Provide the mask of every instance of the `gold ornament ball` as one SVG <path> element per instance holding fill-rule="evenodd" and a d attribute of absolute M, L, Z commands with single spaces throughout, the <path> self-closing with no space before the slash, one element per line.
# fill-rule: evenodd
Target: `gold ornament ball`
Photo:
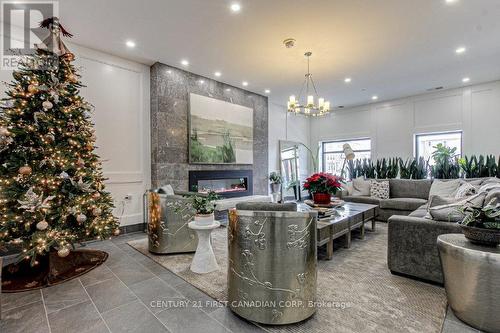
<path fill-rule="evenodd" d="M 48 110 L 52 108 L 53 106 L 52 102 L 48 101 L 44 101 L 42 104 L 42 107 L 46 110 Z"/>
<path fill-rule="evenodd" d="M 78 82 L 78 78 L 75 74 L 72 74 L 68 75 L 68 80 L 73 83 L 74 83 Z"/>
<path fill-rule="evenodd" d="M 24 175 L 30 175 L 32 172 L 32 168 L 30 166 L 26 165 L 21 167 L 20 167 L 18 171 L 19 174 Z"/>
<path fill-rule="evenodd" d="M 70 249 L 68 248 L 62 248 L 58 250 L 58 256 L 62 258 L 67 257 L 70 253 Z"/>
<path fill-rule="evenodd" d="M 76 163 L 76 165 L 80 167 L 84 167 L 85 165 L 85 161 L 83 159 L 79 158 Z"/>
<path fill-rule="evenodd" d="M 45 220 L 43 220 L 41 221 L 36 224 L 36 228 L 43 231 L 43 230 L 47 229 L 48 225 L 47 221 Z"/>
<path fill-rule="evenodd" d="M 101 196 L 102 195 L 98 192 L 96 192 L 93 194 L 93 198 L 95 199 L 99 199 Z"/>
<path fill-rule="evenodd" d="M 37 85 L 31 84 L 28 87 L 28 92 L 33 94 L 37 92 L 38 92 L 38 88 Z"/>
<path fill-rule="evenodd" d="M 94 216 L 98 216 L 101 215 L 102 211 L 101 208 L 94 208 L 92 212 Z"/>
<path fill-rule="evenodd" d="M 78 223 L 83 223 L 87 220 L 87 216 L 84 214 L 81 214 L 77 215 L 76 219 Z"/>
<path fill-rule="evenodd" d="M 4 127 L 0 127 L 0 136 L 9 136 L 11 134 L 9 130 L 7 129 L 9 128 Z"/>
<path fill-rule="evenodd" d="M 120 229 L 118 228 L 114 230 L 113 234 L 116 236 L 120 235 Z"/>

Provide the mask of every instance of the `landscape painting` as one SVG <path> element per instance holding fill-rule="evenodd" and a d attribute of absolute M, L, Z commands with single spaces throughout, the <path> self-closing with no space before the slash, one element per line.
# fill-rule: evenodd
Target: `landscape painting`
<path fill-rule="evenodd" d="M 190 163 L 209 164 L 253 164 L 253 109 L 208 97 L 190 93 L 189 154 Z"/>

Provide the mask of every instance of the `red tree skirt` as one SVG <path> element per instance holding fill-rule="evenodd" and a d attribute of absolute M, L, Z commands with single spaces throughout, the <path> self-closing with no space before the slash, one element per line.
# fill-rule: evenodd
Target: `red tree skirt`
<path fill-rule="evenodd" d="M 13 292 L 18 292 L 42 288 L 62 283 L 82 275 L 99 266 L 107 260 L 108 254 L 105 252 L 97 250 L 86 250 L 81 249 L 70 252 L 67 257 L 62 258 L 57 255 L 57 251 L 51 251 L 49 254 L 38 259 L 38 265 L 32 267 L 29 260 L 24 260 L 16 264 L 11 264 L 4 267 L 1 274 L 2 286 L 1 291 L 6 293 Z"/>

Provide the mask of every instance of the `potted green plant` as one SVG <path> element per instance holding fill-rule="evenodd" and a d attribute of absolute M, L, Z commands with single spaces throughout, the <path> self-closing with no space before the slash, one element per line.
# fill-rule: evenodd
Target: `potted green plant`
<path fill-rule="evenodd" d="M 331 201 L 331 196 L 336 194 L 341 188 L 342 178 L 326 173 L 315 173 L 307 179 L 303 186 L 304 190 L 308 190 L 313 195 L 313 199 L 315 204 L 329 204 Z"/>
<path fill-rule="evenodd" d="M 468 203 L 461 207 L 460 210 L 464 215 L 464 219 L 460 223 L 461 227 L 465 237 L 473 243 L 489 246 L 498 246 L 500 243 L 500 203 L 497 198 L 493 198 L 490 202 L 483 207 L 474 206 Z"/>
<path fill-rule="evenodd" d="M 283 179 L 281 175 L 274 171 L 270 173 L 269 178 L 271 188 L 271 192 L 274 193 L 276 193 L 280 191 L 280 187 L 283 181 Z"/>
<path fill-rule="evenodd" d="M 215 202 L 219 197 L 215 192 L 211 191 L 204 195 L 194 195 L 190 197 L 192 205 L 196 212 L 195 217 L 194 215 L 194 220 L 197 225 L 210 225 L 214 223 L 214 218 Z"/>

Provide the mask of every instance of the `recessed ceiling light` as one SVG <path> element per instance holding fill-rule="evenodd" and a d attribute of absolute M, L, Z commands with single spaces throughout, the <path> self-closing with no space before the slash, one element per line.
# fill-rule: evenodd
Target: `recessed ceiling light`
<path fill-rule="evenodd" d="M 185 59 L 183 59 L 182 61 L 181 59 L 181 64 L 184 66 L 188 66 L 189 65 L 189 61 Z"/>
<path fill-rule="evenodd" d="M 272 92 L 268 89 L 264 89 L 266 90 L 264 91 L 266 94 L 270 94 Z"/>
<path fill-rule="evenodd" d="M 248 82 L 247 81 L 243 81 L 242 84 L 244 86 L 248 86 Z"/>
<path fill-rule="evenodd" d="M 230 6 L 231 11 L 237 13 L 238 11 L 239 13 L 241 9 L 241 5 L 238 3 L 232 3 Z"/>
<path fill-rule="evenodd" d="M 135 42 L 131 40 L 127 40 L 126 42 L 126 46 L 130 48 L 134 48 L 136 45 L 136 43 Z"/>
<path fill-rule="evenodd" d="M 373 95 L 372 98 L 372 100 L 377 100 L 378 98 L 378 96 L 377 95 Z"/>
<path fill-rule="evenodd" d="M 349 77 L 348 77 L 344 79 L 345 84 L 346 83 L 350 83 L 351 82 L 351 78 Z"/>
<path fill-rule="evenodd" d="M 462 47 L 458 47 L 455 51 L 457 54 L 461 54 L 465 52 L 466 51 L 466 47 L 460 46 Z"/>
<path fill-rule="evenodd" d="M 214 75 L 217 77 L 220 77 L 221 76 L 221 72 L 217 71 L 215 73 L 214 71 Z"/>
<path fill-rule="evenodd" d="M 170 70 L 165 71 L 169 74 L 171 74 L 173 72 Z"/>
<path fill-rule="evenodd" d="M 230 88 L 226 88 L 226 92 L 230 92 L 232 90 Z"/>
<path fill-rule="evenodd" d="M 466 77 L 461 80 L 463 81 L 461 82 L 466 83 L 470 81 L 470 78 L 468 77 Z"/>
<path fill-rule="evenodd" d="M 457 0 L 446 0 L 446 3 L 450 4 L 453 3 L 457 2 Z"/>
<path fill-rule="evenodd" d="M 206 81 L 203 80 L 199 80 L 199 83 L 202 84 Z"/>

